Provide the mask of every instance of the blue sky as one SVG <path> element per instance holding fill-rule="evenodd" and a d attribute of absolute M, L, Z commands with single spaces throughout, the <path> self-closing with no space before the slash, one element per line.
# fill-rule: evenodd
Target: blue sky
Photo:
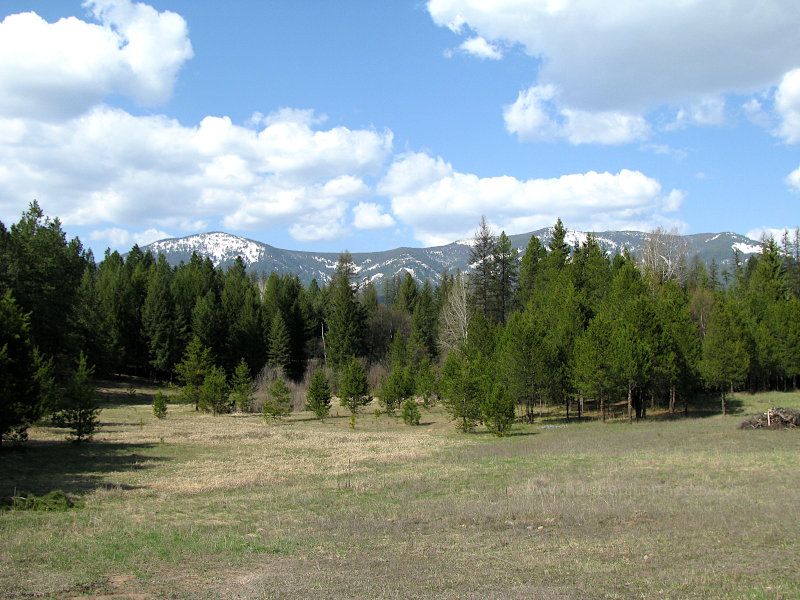
<path fill-rule="evenodd" d="M 161 238 L 220 229 L 288 249 L 359 251 L 440 244 L 471 235 L 483 214 L 499 232 L 520 233 L 552 225 L 559 216 L 569 228 L 584 230 L 676 228 L 681 233 L 732 231 L 752 235 L 798 226 L 800 182 L 800 5 L 794 0 L 699 0 L 608 3 L 600 0 L 495 0 L 249 2 L 211 3 L 182 0 L 4 1 L 0 8 L 0 221 L 13 224 L 34 198 L 99 256 L 106 247 L 122 250 Z"/>

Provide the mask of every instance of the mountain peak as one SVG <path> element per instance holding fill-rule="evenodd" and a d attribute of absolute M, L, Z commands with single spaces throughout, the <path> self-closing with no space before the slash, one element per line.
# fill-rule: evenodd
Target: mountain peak
<path fill-rule="evenodd" d="M 313 278 L 323 283 L 330 281 L 340 254 L 284 250 L 259 242 L 223 232 L 210 232 L 162 240 L 143 247 L 142 251 L 164 254 L 168 262 L 173 265 L 189 261 L 193 253 L 210 258 L 215 267 L 225 268 L 233 264 L 237 257 L 241 257 L 249 272 L 261 273 L 296 274 L 306 286 Z M 447 245 L 427 248 L 397 248 L 388 251 L 352 253 L 357 278 L 363 283 L 370 282 L 377 284 L 396 275 L 402 276 L 407 272 L 419 282 L 426 280 L 438 281 L 444 269 L 451 273 L 459 269 L 466 272 L 469 268 L 469 256 L 473 243 L 473 239 L 462 239 Z M 734 249 L 746 256 L 761 253 L 761 245 L 756 241 L 735 233 L 709 233 L 683 236 L 690 258 L 696 254 L 707 264 L 714 260 L 722 267 L 733 263 Z M 606 231 L 594 233 L 598 243 L 612 253 L 619 252 L 626 247 L 636 254 L 649 239 L 650 234 L 636 231 Z M 552 228 L 545 228 L 534 232 L 510 236 L 512 245 L 523 253 L 533 234 L 546 246 L 552 236 Z M 573 247 L 586 241 L 589 233 L 568 229 L 565 241 Z"/>

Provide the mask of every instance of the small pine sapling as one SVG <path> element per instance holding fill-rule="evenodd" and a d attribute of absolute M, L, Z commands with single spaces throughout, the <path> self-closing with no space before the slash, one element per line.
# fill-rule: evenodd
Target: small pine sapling
<path fill-rule="evenodd" d="M 274 383 L 270 389 L 262 407 L 262 416 L 266 422 L 278 420 L 289 413 L 290 395 L 290 390 L 285 381 L 279 377 Z"/>
<path fill-rule="evenodd" d="M 486 426 L 491 432 L 500 437 L 507 435 L 515 419 L 515 404 L 513 398 L 505 387 L 498 383 L 486 398 L 482 404 L 483 420 Z"/>
<path fill-rule="evenodd" d="M 154 416 L 158 419 L 162 419 L 166 417 L 167 413 L 167 402 L 165 396 L 160 389 L 156 394 L 153 403 L 153 410 Z"/>
<path fill-rule="evenodd" d="M 230 400 L 225 372 L 222 367 L 212 366 L 207 373 L 200 388 L 200 394 L 199 405 L 200 409 L 211 412 L 215 415 L 231 412 L 232 408 Z"/>
<path fill-rule="evenodd" d="M 70 427 L 71 431 L 68 438 L 77 443 L 90 439 L 99 426 L 98 417 L 100 410 L 95 400 L 95 389 L 90 380 L 94 373 L 94 367 L 87 366 L 85 357 L 82 352 L 79 357 L 77 366 L 64 392 L 62 401 L 61 418 L 66 426 Z"/>
<path fill-rule="evenodd" d="M 312 376 L 307 393 L 306 404 L 307 409 L 312 411 L 318 419 L 323 420 L 329 414 L 331 405 L 331 394 L 326 375 L 323 369 L 317 369 Z"/>
<path fill-rule="evenodd" d="M 252 380 L 250 374 L 250 370 L 244 358 L 242 358 L 234 371 L 231 382 L 231 401 L 239 411 L 243 413 L 250 412 L 251 408 L 251 402 Z"/>
<path fill-rule="evenodd" d="M 410 425 L 420 425 L 421 413 L 415 398 L 407 398 L 402 406 L 401 416 L 405 424 Z"/>
<path fill-rule="evenodd" d="M 339 391 L 340 404 L 351 411 L 350 424 L 351 428 L 355 428 L 356 415 L 359 411 L 361 407 L 368 405 L 371 401 L 370 390 L 365 369 L 356 358 L 351 358 L 348 363 L 344 366 L 341 376 Z"/>

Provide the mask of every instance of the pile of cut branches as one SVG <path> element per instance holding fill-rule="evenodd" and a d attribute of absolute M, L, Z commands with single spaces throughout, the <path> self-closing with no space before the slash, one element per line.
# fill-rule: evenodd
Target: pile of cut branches
<path fill-rule="evenodd" d="M 800 427 L 800 410 L 791 408 L 774 407 L 762 414 L 749 417 L 740 425 L 740 429 L 780 429 Z"/>

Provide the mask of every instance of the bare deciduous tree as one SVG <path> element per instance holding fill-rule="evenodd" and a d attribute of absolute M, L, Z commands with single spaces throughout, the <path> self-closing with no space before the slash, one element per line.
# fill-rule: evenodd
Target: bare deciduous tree
<path fill-rule="evenodd" d="M 460 272 L 456 276 L 449 290 L 441 311 L 440 322 L 439 345 L 443 355 L 466 341 L 469 321 L 468 290 L 463 277 Z"/>
<path fill-rule="evenodd" d="M 671 279 L 679 281 L 683 278 L 682 266 L 688 253 L 688 243 L 678 234 L 676 228 L 666 232 L 663 228 L 659 227 L 650 233 L 647 243 L 643 248 L 641 261 L 644 269 L 648 271 L 661 282 Z"/>

